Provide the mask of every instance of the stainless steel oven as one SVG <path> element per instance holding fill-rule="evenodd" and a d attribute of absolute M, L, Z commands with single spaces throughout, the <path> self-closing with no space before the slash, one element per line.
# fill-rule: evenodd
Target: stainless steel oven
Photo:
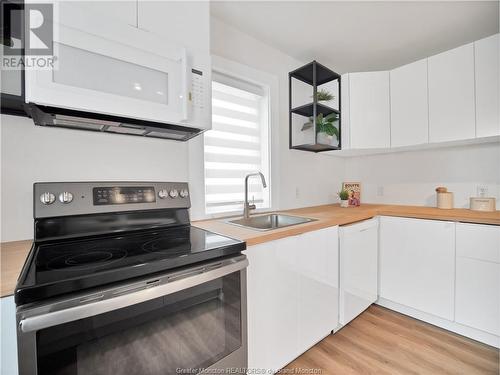
<path fill-rule="evenodd" d="M 19 368 L 21 375 L 142 375 L 195 374 L 230 368 L 234 371 L 243 371 L 247 363 L 246 278 L 247 259 L 243 254 L 232 257 L 211 261 L 134 281 L 128 281 L 106 288 L 95 288 L 84 293 L 76 293 L 19 307 L 17 312 L 18 330 Z"/>

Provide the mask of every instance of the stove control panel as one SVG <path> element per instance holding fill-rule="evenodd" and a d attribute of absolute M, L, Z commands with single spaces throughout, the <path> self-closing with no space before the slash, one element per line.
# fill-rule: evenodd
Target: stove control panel
<path fill-rule="evenodd" d="M 78 182 L 56 183 L 34 183 L 34 217 L 39 218 L 127 211 L 172 208 L 190 208 L 190 202 L 188 184 L 184 182 Z"/>
<path fill-rule="evenodd" d="M 156 196 L 154 187 L 150 186 L 129 187 L 127 186 L 119 187 L 121 186 L 115 186 L 111 187 L 93 187 L 93 201 L 94 205 L 111 205 L 118 204 L 141 203 L 154 203 L 156 200 Z"/>

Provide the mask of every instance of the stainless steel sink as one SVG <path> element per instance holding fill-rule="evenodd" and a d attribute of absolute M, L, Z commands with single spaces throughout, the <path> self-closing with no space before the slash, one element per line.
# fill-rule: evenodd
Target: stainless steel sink
<path fill-rule="evenodd" d="M 257 230 L 264 231 L 286 227 L 305 223 L 317 220 L 316 219 L 294 216 L 278 214 L 268 214 L 266 215 L 253 216 L 249 218 L 241 218 L 227 221 L 228 223 L 239 226 Z"/>

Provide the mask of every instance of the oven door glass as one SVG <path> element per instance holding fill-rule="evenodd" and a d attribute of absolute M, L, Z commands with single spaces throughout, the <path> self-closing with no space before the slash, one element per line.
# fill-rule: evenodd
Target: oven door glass
<path fill-rule="evenodd" d="M 242 346 L 241 307 L 241 272 L 235 272 L 221 278 L 165 296 L 117 310 L 38 331 L 36 336 L 38 371 L 38 375 L 122 375 L 138 374 L 145 375 L 162 375 L 179 373 L 183 370 L 195 373 L 214 364 Z"/>

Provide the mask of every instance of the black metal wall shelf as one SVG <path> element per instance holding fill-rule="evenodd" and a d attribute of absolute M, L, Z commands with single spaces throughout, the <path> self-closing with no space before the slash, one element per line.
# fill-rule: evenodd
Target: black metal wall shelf
<path fill-rule="evenodd" d="M 289 148 L 293 149 L 313 152 L 317 152 L 337 150 L 341 150 L 341 114 L 340 110 L 341 100 L 341 76 L 318 62 L 313 61 L 289 73 Z M 312 86 L 312 102 L 296 107 L 292 107 L 293 92 L 292 87 L 293 78 Z M 337 97 L 338 109 L 333 108 L 327 105 L 318 102 L 318 87 L 327 83 L 337 80 L 337 91 L 333 95 Z M 334 126 L 337 130 L 337 134 L 332 136 L 318 131 L 321 127 L 317 123 L 320 118 L 335 114 Z M 294 144 L 293 137 L 294 132 L 303 131 L 311 128 L 313 128 L 312 132 L 313 142 L 302 144 Z M 293 124 L 293 115 L 304 117 L 297 123 Z M 305 127 L 303 122 L 308 122 L 312 119 L 312 125 Z M 298 124 L 302 124 L 302 129 L 297 129 Z M 333 136 L 337 136 L 336 143 Z M 324 135 L 321 139 L 319 135 Z"/>
<path fill-rule="evenodd" d="M 291 109 L 292 113 L 298 114 L 303 116 L 312 117 L 314 113 L 314 103 L 310 103 L 305 105 L 304 105 Z M 340 114 L 340 111 L 337 110 L 333 108 L 318 103 L 316 106 L 317 114 L 322 114 L 326 116 L 332 113 Z"/>

